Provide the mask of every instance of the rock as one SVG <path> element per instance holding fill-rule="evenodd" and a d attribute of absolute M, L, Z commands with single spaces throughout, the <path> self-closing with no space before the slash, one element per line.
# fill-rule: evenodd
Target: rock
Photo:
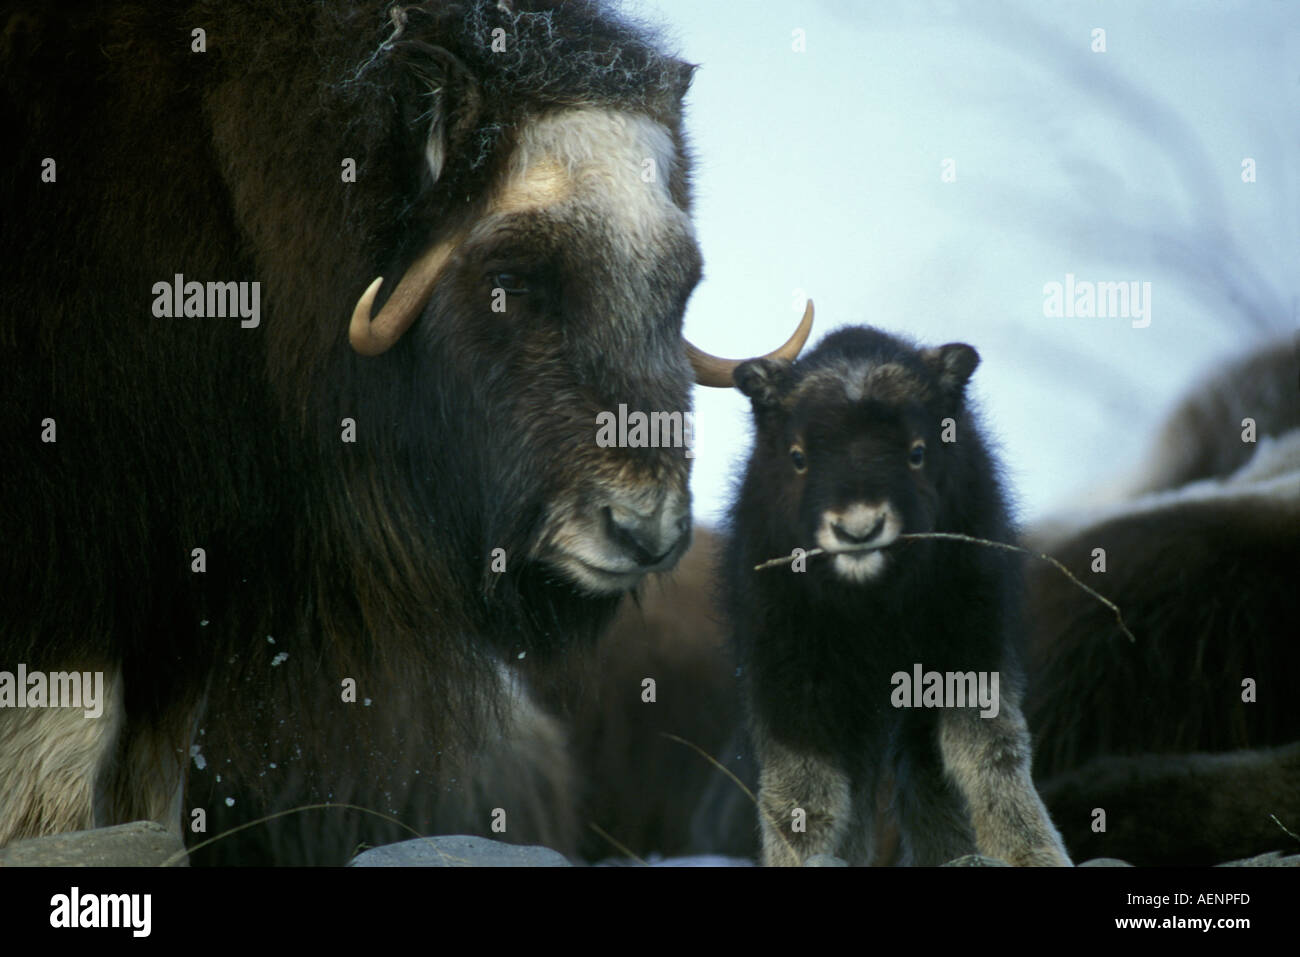
<path fill-rule="evenodd" d="M 1102 857 L 1098 857 L 1078 864 L 1079 867 L 1134 867 L 1131 863 L 1116 858 Z"/>
<path fill-rule="evenodd" d="M 1300 867 L 1300 855 L 1285 855 L 1279 851 L 1275 851 L 1248 858 L 1223 863 L 1215 866 L 1224 867 Z"/>
<path fill-rule="evenodd" d="M 803 865 L 805 867 L 845 867 L 849 866 L 847 861 L 833 855 L 827 854 L 815 854 L 806 859 Z"/>
<path fill-rule="evenodd" d="M 421 838 L 370 849 L 358 855 L 350 861 L 348 866 L 371 867 L 562 867 L 571 866 L 568 860 L 558 852 L 545 847 L 512 845 L 480 837 L 459 835 Z"/>
<path fill-rule="evenodd" d="M 977 854 L 969 854 L 942 865 L 946 867 L 1006 867 L 1010 866 L 1007 862 Z"/>
<path fill-rule="evenodd" d="M 170 866 L 188 866 L 184 847 L 178 836 L 154 822 L 140 821 L 111 827 L 65 833 L 13 842 L 0 850 L 0 867 L 29 866 L 152 867 L 161 866 L 170 861 Z"/>

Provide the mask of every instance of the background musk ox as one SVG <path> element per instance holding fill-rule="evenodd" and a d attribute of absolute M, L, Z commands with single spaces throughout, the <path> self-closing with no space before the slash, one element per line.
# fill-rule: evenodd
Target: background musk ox
<path fill-rule="evenodd" d="M 1027 711 L 1037 739 L 1036 775 L 1068 845 L 1075 854 L 1115 856 L 1142 865 L 1206 865 L 1274 850 L 1297 850 L 1295 841 L 1269 818 L 1273 815 L 1294 833 L 1300 816 L 1299 758 L 1300 718 L 1290 684 L 1300 672 L 1300 648 L 1294 639 L 1300 614 L 1300 363 L 1294 341 L 1262 346 L 1196 386 L 1165 422 L 1150 458 L 1109 502 L 1043 521 L 1033 533 L 1033 545 L 1054 555 L 1120 607 L 1136 641 L 1121 636 L 1110 613 L 1049 567 L 1036 563 L 1029 576 L 1030 684 Z M 1254 420 L 1256 442 L 1243 441 L 1244 418 Z M 1107 811 L 1106 831 L 1093 828 L 1096 808 Z M 1105 549 L 1105 573 L 1094 571 L 1096 548 Z M 1243 700 L 1245 679 L 1253 682 L 1252 700 Z"/>
<path fill-rule="evenodd" d="M 5 15 L 3 125 L 20 131 L 3 188 L 1 327 L 10 375 L 3 396 L 1 666 L 105 671 L 106 714 L 95 722 L 70 709 L 0 710 L 0 840 L 148 817 L 174 825 L 191 740 L 243 758 L 256 776 L 276 749 L 307 760 L 329 727 L 363 751 L 417 724 L 430 744 L 425 775 L 476 746 L 475 731 L 504 698 L 499 662 L 592 635 L 647 572 L 672 566 L 689 541 L 688 464 L 680 449 L 598 449 L 594 416 L 603 409 L 689 410 L 692 370 L 681 337 L 682 312 L 701 269 L 692 230 L 680 104 L 691 70 L 595 3 L 437 2 L 391 10 L 384 3 L 297 5 L 224 2 L 154 10 L 144 5 L 88 11 L 34 4 Z M 155 286 L 181 274 L 187 282 L 260 282 L 261 319 L 154 315 Z M 323 798 L 333 791 L 327 767 L 304 773 Z M 340 701 L 343 679 L 357 680 L 356 703 Z M 506 571 L 491 569 L 493 549 L 503 549 Z"/>
<path fill-rule="evenodd" d="M 854 327 L 834 332 L 798 363 L 764 359 L 742 364 L 735 372 L 736 386 L 752 400 L 755 427 L 754 447 L 732 511 L 721 575 L 725 607 L 737 649 L 760 779 L 759 804 L 764 864 L 799 864 L 815 854 L 836 854 L 858 864 L 873 861 L 879 787 L 892 775 L 904 862 L 937 865 L 976 850 L 1018 864 L 1069 864 L 1065 851 L 1030 778 L 1030 739 L 1020 708 L 1023 686 L 1020 561 L 1013 553 L 946 541 L 897 541 L 900 533 L 949 532 L 1009 543 L 1014 536 L 997 465 L 966 399 L 966 385 L 980 358 L 971 346 L 955 343 L 923 351 L 874 328 Z M 891 676 L 923 671 L 1000 677 L 991 699 L 921 707 L 919 686 L 900 708 Z M 882 549 L 808 557 L 806 567 L 755 569 L 763 561 L 815 546 L 831 552 L 865 544 Z"/>

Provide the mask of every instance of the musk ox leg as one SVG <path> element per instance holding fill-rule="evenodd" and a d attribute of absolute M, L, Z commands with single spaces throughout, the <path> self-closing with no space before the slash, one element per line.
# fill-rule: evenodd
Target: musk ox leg
<path fill-rule="evenodd" d="M 117 744 L 123 719 L 120 672 L 105 673 L 102 708 L 98 717 L 86 717 L 85 708 L 0 708 L 0 846 L 17 839 L 88 829 L 95 825 L 96 790 Z"/>
<path fill-rule="evenodd" d="M 838 764 L 824 757 L 794 750 L 765 734 L 756 734 L 756 752 L 761 767 L 758 798 L 762 839 L 762 865 L 767 866 L 800 866 L 808 857 L 818 854 L 838 854 L 851 822 L 852 810 L 850 777 Z"/>
<path fill-rule="evenodd" d="M 184 839 L 182 823 L 186 766 L 202 706 L 201 700 L 174 707 L 165 717 L 145 720 L 125 715 L 112 759 L 104 768 L 96 798 L 96 824 L 103 826 L 142 820 L 154 821 Z"/>
<path fill-rule="evenodd" d="M 939 716 L 939 742 L 944 768 L 965 799 L 974 830 L 976 846 L 980 853 L 1019 866 L 1067 866 L 1071 863 L 1062 840 L 1034 786 L 1031 775 L 1031 741 L 1018 701 L 1004 694 L 998 715 L 984 719 L 976 709 L 948 709 Z"/>

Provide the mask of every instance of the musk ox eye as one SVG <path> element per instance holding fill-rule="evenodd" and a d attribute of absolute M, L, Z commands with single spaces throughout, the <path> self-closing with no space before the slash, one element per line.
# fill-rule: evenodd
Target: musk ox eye
<path fill-rule="evenodd" d="M 913 442 L 909 451 L 908 462 L 910 467 L 917 470 L 923 466 L 925 459 L 925 450 L 926 446 L 923 440 L 918 439 Z"/>
<path fill-rule="evenodd" d="M 503 271 L 494 274 L 490 277 L 494 287 L 502 289 L 508 295 L 526 295 L 529 291 L 528 280 L 523 274 Z"/>
<path fill-rule="evenodd" d="M 802 449 L 796 445 L 791 448 L 790 453 L 792 462 L 797 473 L 801 474 L 807 471 L 807 464 L 806 457 Z"/>

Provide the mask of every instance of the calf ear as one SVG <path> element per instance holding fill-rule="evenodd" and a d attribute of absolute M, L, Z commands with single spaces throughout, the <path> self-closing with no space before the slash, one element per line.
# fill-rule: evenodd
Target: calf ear
<path fill-rule="evenodd" d="M 792 364 L 789 360 L 779 359 L 757 358 L 740 363 L 733 372 L 733 380 L 737 389 L 750 398 L 755 410 L 775 407 L 789 390 L 792 379 Z"/>
<path fill-rule="evenodd" d="M 922 351 L 922 358 L 934 373 L 943 392 L 950 395 L 960 394 L 981 360 L 974 347 L 963 343 L 950 343 L 939 347 Z"/>

